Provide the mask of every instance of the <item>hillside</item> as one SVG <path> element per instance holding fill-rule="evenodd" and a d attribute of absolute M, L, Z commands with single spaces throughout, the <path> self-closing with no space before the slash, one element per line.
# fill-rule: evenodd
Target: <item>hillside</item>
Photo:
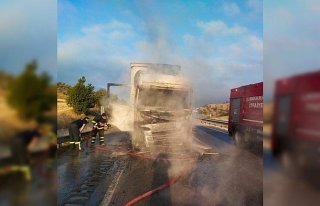
<path fill-rule="evenodd" d="M 64 83 L 59 82 L 57 85 L 57 123 L 58 129 L 60 129 L 67 128 L 69 124 L 73 121 L 82 117 L 82 116 L 75 113 L 72 108 L 67 105 L 66 101 L 68 90 L 70 89 L 70 85 L 68 85 Z"/>
<path fill-rule="evenodd" d="M 221 104 L 210 104 L 203 106 L 197 108 L 198 112 L 201 116 L 203 118 L 211 118 L 227 120 L 228 119 L 229 109 L 229 103 L 225 103 Z"/>
<path fill-rule="evenodd" d="M 63 83 L 59 82 L 58 84 L 57 82 L 57 98 L 60 99 L 65 99 L 67 98 L 67 94 L 69 90 L 71 87 L 70 85 Z"/>

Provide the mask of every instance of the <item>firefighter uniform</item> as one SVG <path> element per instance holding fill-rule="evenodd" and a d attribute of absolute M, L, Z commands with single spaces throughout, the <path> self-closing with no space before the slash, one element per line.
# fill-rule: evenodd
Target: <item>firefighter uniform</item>
<path fill-rule="evenodd" d="M 80 128 L 83 128 L 88 122 L 85 117 L 84 119 L 80 119 L 75 121 L 70 124 L 69 129 L 69 136 L 71 140 L 70 143 L 72 143 L 76 145 L 78 145 L 78 149 L 81 150 L 81 146 L 80 143 L 81 143 L 80 139 L 81 131 L 80 133 Z"/>
<path fill-rule="evenodd" d="M 99 139 L 99 143 L 100 145 L 104 145 L 104 128 L 107 124 L 107 121 L 105 113 L 101 114 L 103 115 L 98 115 L 92 120 L 93 126 L 92 132 L 91 135 L 91 144 L 95 144 L 95 142 L 97 134 L 98 134 Z"/>
<path fill-rule="evenodd" d="M 10 171 L 15 172 L 13 171 L 22 172 L 24 175 L 26 180 L 31 180 L 31 172 L 29 154 L 28 150 L 28 146 L 34 138 L 40 138 L 41 134 L 36 130 L 28 130 L 21 132 L 16 135 L 16 138 L 13 138 L 11 144 L 11 150 L 14 166 L 10 167 Z"/>

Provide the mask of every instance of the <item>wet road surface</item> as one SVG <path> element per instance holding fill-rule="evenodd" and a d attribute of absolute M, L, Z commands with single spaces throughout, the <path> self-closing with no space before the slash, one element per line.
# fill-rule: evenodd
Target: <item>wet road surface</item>
<path fill-rule="evenodd" d="M 114 175 L 117 169 L 119 169 L 127 157 L 123 156 L 115 158 L 113 154 L 96 151 L 96 148 L 91 147 L 90 140 L 82 143 L 82 151 L 78 151 L 78 149 L 71 146 L 59 150 L 58 153 L 57 167 L 58 177 L 57 189 L 58 197 L 58 205 L 70 205 L 74 204 L 83 205 L 99 205 L 112 181 Z M 123 132 L 113 131 L 106 134 L 105 141 L 109 148 L 116 149 L 127 150 L 127 148 L 129 137 L 128 133 Z M 98 146 L 98 140 L 97 138 L 95 146 Z"/>
<path fill-rule="evenodd" d="M 12 172 L 5 175 L 0 175 L 0 205 L 52 205 L 56 205 L 56 183 L 57 179 L 56 174 L 56 164 L 54 159 L 47 159 L 45 153 L 33 154 L 31 168 L 32 177 L 31 181 L 26 181 L 22 173 L 20 172 Z M 1 167 L 6 167 L 12 165 L 10 160 L 6 161 L 1 160 Z"/>
<path fill-rule="evenodd" d="M 264 189 L 263 191 L 264 201 L 263 205 L 270 206 L 275 206 L 290 205 L 294 206 L 303 205 L 320 205 L 320 187 L 314 185 L 309 181 L 302 177 L 294 176 L 290 171 L 286 171 L 281 164 L 279 160 L 273 157 L 269 149 L 264 149 L 264 174 L 263 185 Z"/>
<path fill-rule="evenodd" d="M 262 205 L 262 157 L 254 153 L 236 148 L 228 135 L 220 131 L 207 127 L 196 125 L 194 129 L 194 142 L 193 149 L 199 153 L 210 150 L 211 154 L 200 156 L 190 156 L 188 160 L 171 157 L 161 153 L 153 159 L 147 159 L 115 153 L 110 154 L 100 150 L 87 148 L 82 152 L 61 151 L 58 160 L 58 205 L 70 204 L 95 205 L 123 205 L 142 194 L 156 188 L 181 175 L 179 181 L 173 185 L 139 202 L 134 205 Z M 130 137 L 127 133 L 119 132 L 109 132 L 105 137 L 107 148 L 125 150 L 129 148 Z"/>

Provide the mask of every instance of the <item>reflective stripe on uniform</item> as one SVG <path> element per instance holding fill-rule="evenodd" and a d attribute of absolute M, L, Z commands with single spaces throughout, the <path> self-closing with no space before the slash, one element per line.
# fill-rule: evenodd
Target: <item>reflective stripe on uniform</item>
<path fill-rule="evenodd" d="M 82 142 L 76 142 L 74 143 L 78 145 L 78 149 L 81 150 L 81 146 L 80 143 Z"/>

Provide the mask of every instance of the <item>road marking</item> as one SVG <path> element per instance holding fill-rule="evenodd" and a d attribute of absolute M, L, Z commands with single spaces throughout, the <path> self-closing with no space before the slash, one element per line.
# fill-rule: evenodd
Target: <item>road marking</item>
<path fill-rule="evenodd" d="M 118 171 L 115 176 L 117 176 L 115 181 L 110 184 L 114 186 L 109 187 L 109 188 L 105 194 L 105 195 L 100 205 L 102 206 L 106 206 L 109 205 L 113 197 L 114 193 L 116 189 L 120 179 L 123 173 L 126 166 L 127 165 L 122 166 L 120 173 L 119 171 Z M 119 167 L 121 167 L 120 165 Z"/>

